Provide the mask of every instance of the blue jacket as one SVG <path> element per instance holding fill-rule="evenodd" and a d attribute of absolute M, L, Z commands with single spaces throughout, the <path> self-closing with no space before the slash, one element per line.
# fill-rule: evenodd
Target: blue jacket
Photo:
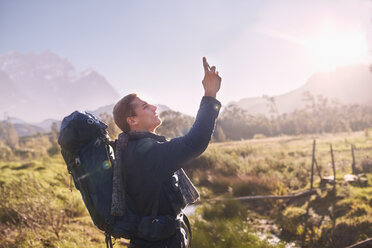
<path fill-rule="evenodd" d="M 173 178 L 174 172 L 181 168 L 186 162 L 200 155 L 207 147 L 209 143 L 221 105 L 219 101 L 212 97 L 203 96 L 196 119 L 192 127 L 186 135 L 166 141 L 164 137 L 151 133 L 144 133 L 134 136 L 130 136 L 129 141 L 122 158 L 126 173 L 126 191 L 131 200 L 135 212 L 141 216 L 147 216 L 151 215 L 152 208 L 156 198 L 159 197 L 159 202 L 158 215 L 171 215 L 176 216 L 184 206 L 180 203 L 183 200 L 176 197 L 183 197 L 179 194 L 171 194 L 178 190 Z"/>

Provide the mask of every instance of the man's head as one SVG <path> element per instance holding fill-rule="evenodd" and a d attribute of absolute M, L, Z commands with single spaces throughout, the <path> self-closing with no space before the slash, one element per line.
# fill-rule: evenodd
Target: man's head
<path fill-rule="evenodd" d="M 148 104 L 148 103 L 142 100 L 135 94 L 129 94 L 116 103 L 113 110 L 113 114 L 114 120 L 116 124 L 122 131 L 127 132 L 137 130 L 143 130 L 147 131 L 152 132 L 162 123 L 158 116 L 156 112 L 156 106 Z"/>

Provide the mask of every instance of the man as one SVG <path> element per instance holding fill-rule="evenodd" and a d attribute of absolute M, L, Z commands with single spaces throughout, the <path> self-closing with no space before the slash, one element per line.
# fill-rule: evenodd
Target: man
<path fill-rule="evenodd" d="M 114 121 L 123 132 L 119 136 L 117 148 L 125 174 L 125 191 L 131 206 L 138 215 L 143 217 L 155 215 L 159 217 L 155 220 L 162 220 L 160 216 L 165 216 L 169 219 L 177 219 L 187 203 L 178 183 L 177 172 L 187 161 L 200 155 L 208 146 L 221 105 L 215 97 L 220 88 L 221 79 L 214 66 L 210 67 L 204 57 L 203 62 L 205 75 L 203 81 L 204 93 L 195 122 L 189 132 L 184 136 L 167 141 L 164 137 L 156 135 L 154 130 L 162 123 L 156 112 L 156 107 L 139 98 L 136 94 L 127 95 L 116 104 L 113 111 Z M 188 247 L 190 242 L 185 225 L 181 222 L 180 226 L 166 235 L 154 240 L 139 235 L 131 240 L 130 247 L 182 248 Z"/>

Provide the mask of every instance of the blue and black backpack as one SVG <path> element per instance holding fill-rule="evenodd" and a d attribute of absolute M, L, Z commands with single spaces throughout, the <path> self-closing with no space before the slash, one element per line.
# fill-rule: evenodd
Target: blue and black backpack
<path fill-rule="evenodd" d="M 99 120 L 92 114 L 85 112 L 76 111 L 63 119 L 58 140 L 61 147 L 61 153 L 67 165 L 67 168 L 73 179 L 75 186 L 80 192 L 86 207 L 95 225 L 105 233 L 107 247 L 112 247 L 111 237 L 129 239 L 136 233 L 139 222 L 139 217 L 131 211 L 130 202 L 125 197 L 125 213 L 121 216 L 115 216 L 111 215 L 111 209 L 113 185 L 113 167 L 115 167 L 115 142 L 110 140 L 107 131 L 107 125 Z"/>

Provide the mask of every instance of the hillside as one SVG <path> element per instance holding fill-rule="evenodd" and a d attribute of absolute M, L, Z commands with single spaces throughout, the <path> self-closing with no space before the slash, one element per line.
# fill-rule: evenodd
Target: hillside
<path fill-rule="evenodd" d="M 279 113 L 289 113 L 295 110 L 305 107 L 307 103 L 304 100 L 304 93 L 307 92 L 316 97 L 319 95 L 326 97 L 330 102 L 335 101 L 344 104 L 356 104 L 372 106 L 372 99 L 370 95 L 372 91 L 372 74 L 367 65 L 354 65 L 356 66 L 351 66 L 339 68 L 334 71 L 330 72 L 317 73 L 310 77 L 306 84 L 299 88 L 290 92 L 278 96 L 274 96 L 275 102 Z M 245 98 L 233 103 L 246 110 L 251 114 L 264 114 L 266 115 L 270 113 L 270 105 L 268 101 L 262 97 L 255 97 L 253 98 Z"/>
<path fill-rule="evenodd" d="M 50 132 L 53 124 L 54 123 L 58 124 L 57 125 L 58 130 L 60 126 L 63 119 L 46 119 L 41 122 L 34 123 L 32 122 L 27 122 L 21 119 L 15 118 L 10 118 L 6 120 L 13 124 L 16 131 L 19 137 L 34 135 L 38 133 L 45 133 Z M 113 103 L 99 108 L 94 110 L 86 110 L 98 117 L 105 113 L 112 115 Z M 156 105 L 158 114 L 160 114 L 166 111 L 172 111 L 167 105 Z M 0 121 L 0 128 L 6 129 L 5 121 Z M 67 115 L 71 113 L 67 113 Z M 0 136 L 1 138 L 1 131 Z M 106 121 L 108 120 L 103 120 Z"/>
<path fill-rule="evenodd" d="M 342 247 L 372 237 L 371 209 L 372 205 L 372 163 L 368 156 L 372 149 L 372 139 L 368 133 L 360 132 L 305 136 L 288 136 L 211 144 L 203 155 L 186 165 L 185 169 L 201 194 L 200 204 L 190 218 L 193 231 L 193 246 L 198 248 L 217 247 L 245 248 L 324 247 Z M 104 247 L 104 235 L 92 224 L 79 193 L 74 187 L 70 192 L 70 180 L 68 172 L 59 152 L 50 149 L 55 141 L 52 136 L 43 135 L 21 139 L 19 148 L 11 150 L 0 141 L 0 247 L 93 247 Z M 336 191 L 332 191 L 332 185 L 314 195 L 292 201 L 286 200 L 268 200 L 239 202 L 234 200 L 216 201 L 216 199 L 243 196 L 272 195 L 281 196 L 303 191 L 309 188 L 313 139 L 317 139 L 316 156 L 322 177 L 332 175 L 330 149 L 329 144 L 333 145 L 337 180 Z M 353 184 L 344 183 L 344 175 L 350 173 L 352 160 L 350 149 L 351 143 L 356 146 L 355 152 L 356 166 L 366 174 L 367 185 Z M 127 247 L 127 241 L 123 239 L 116 241 L 115 247 Z M 318 187 L 320 180 L 317 172 L 313 186 Z M 272 237 L 270 242 L 266 237 Z"/>

